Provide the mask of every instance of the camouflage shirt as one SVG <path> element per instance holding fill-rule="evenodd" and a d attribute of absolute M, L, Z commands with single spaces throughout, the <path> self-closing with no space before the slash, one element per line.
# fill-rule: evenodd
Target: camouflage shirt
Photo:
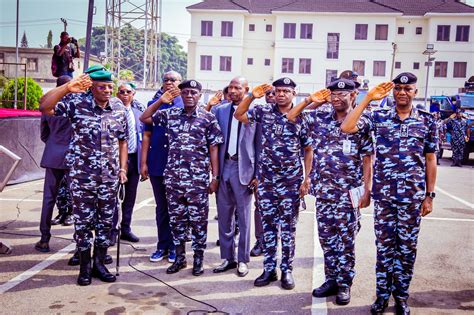
<path fill-rule="evenodd" d="M 55 116 L 61 116 L 68 117 L 72 123 L 73 134 L 66 160 L 67 165 L 70 169 L 70 176 L 76 178 L 90 179 L 103 182 L 110 181 L 117 181 L 119 168 L 119 151 L 118 140 L 127 140 L 127 121 L 123 106 L 118 104 L 109 104 L 103 109 L 97 105 L 89 96 L 83 93 L 82 97 L 71 96 L 56 105 Z"/>
<path fill-rule="evenodd" d="M 376 150 L 376 155 L 374 169 L 374 175 L 373 196 L 375 200 L 395 199 L 401 202 L 409 203 L 413 200 L 421 200 L 425 199 L 426 179 L 426 167 L 425 154 L 430 153 L 435 153 L 438 145 L 437 131 L 435 119 L 430 113 L 413 108 L 409 117 L 402 122 L 399 117 L 395 107 L 376 110 L 362 117 L 357 126 L 361 131 L 366 132 L 374 131 Z"/>
<path fill-rule="evenodd" d="M 362 160 L 363 156 L 372 155 L 374 151 L 374 145 L 370 134 L 362 131 L 352 134 L 343 133 L 340 128 L 341 122 L 337 121 L 335 110 L 329 111 L 311 110 L 304 112 L 305 118 L 313 135 L 313 139 L 314 157 L 311 175 L 312 183 L 312 193 L 319 199 L 330 200 L 334 200 L 350 190 L 363 185 Z"/>
<path fill-rule="evenodd" d="M 222 133 L 215 116 L 198 106 L 189 116 L 183 108 L 175 107 L 157 111 L 153 117 L 153 124 L 162 126 L 167 128 L 169 145 L 168 161 L 163 175 L 165 178 L 165 184 L 169 185 L 178 184 L 185 189 L 188 188 L 207 189 L 209 183 L 210 161 L 210 155 L 209 146 L 216 146 L 224 141 Z"/>
<path fill-rule="evenodd" d="M 299 117 L 295 123 L 289 121 L 286 115 L 280 112 L 278 105 L 274 104 L 257 105 L 248 111 L 248 115 L 249 123 L 257 123 L 261 124 L 262 131 L 261 144 L 261 150 L 259 159 L 258 178 L 262 178 L 271 179 L 277 177 L 286 179 L 299 178 L 303 175 L 302 170 L 301 154 L 302 148 L 306 147 L 312 144 L 312 139 L 308 128 L 305 121 Z"/>
<path fill-rule="evenodd" d="M 457 139 L 455 140 L 461 139 L 461 142 L 464 142 L 464 138 L 467 134 L 468 123 L 465 119 L 461 118 L 462 119 L 456 118 L 450 118 L 446 120 L 446 125 L 450 131 L 452 139 Z"/>

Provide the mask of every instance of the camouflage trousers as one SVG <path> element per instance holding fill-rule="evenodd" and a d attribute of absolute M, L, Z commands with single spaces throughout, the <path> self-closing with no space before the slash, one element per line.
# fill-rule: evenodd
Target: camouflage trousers
<path fill-rule="evenodd" d="M 327 280 L 335 280 L 339 287 L 351 287 L 355 273 L 355 242 L 356 236 L 360 228 L 360 217 L 358 209 L 354 209 L 348 196 L 343 196 L 335 200 L 323 200 L 318 198 L 316 201 L 316 217 L 320 244 L 324 254 L 325 276 Z"/>
<path fill-rule="evenodd" d="M 93 235 L 92 231 L 95 231 L 95 245 L 99 247 L 109 247 L 109 236 L 113 223 L 113 217 L 117 207 L 117 200 L 118 182 L 111 182 L 103 183 L 88 179 L 71 178 L 70 186 L 75 224 L 75 231 L 74 238 L 80 251 L 86 250 L 92 246 L 93 242 Z"/>
<path fill-rule="evenodd" d="M 175 245 L 184 244 L 187 238 L 187 233 L 191 228 L 192 248 L 194 251 L 206 249 L 209 203 L 209 195 L 207 189 L 187 189 L 182 187 L 166 185 L 166 193 L 168 204 L 168 208 L 170 220 L 171 233 L 173 237 L 173 241 Z"/>
<path fill-rule="evenodd" d="M 299 194 L 299 188 L 301 184 L 301 180 L 294 180 L 280 179 L 280 181 L 260 179 L 258 186 L 258 210 L 262 218 L 263 232 L 263 239 L 264 267 L 265 271 L 273 271 L 277 265 L 277 253 L 279 229 L 281 237 L 282 257 L 280 267 L 282 272 L 293 269 L 292 265 L 295 251 L 296 223 L 297 224 L 300 201 Z"/>
<path fill-rule="evenodd" d="M 60 184 L 57 197 L 56 200 L 56 205 L 58 209 L 59 214 L 72 214 L 72 202 L 70 193 L 67 180 L 67 175 L 65 175 Z"/>
<path fill-rule="evenodd" d="M 452 159 L 454 163 L 460 163 L 463 159 L 464 152 L 465 146 L 465 142 L 464 138 L 460 138 L 458 139 L 453 138 L 451 139 L 452 155 Z"/>
<path fill-rule="evenodd" d="M 401 300 L 407 300 L 409 295 L 408 291 L 413 272 L 416 257 L 417 243 L 421 219 L 421 201 L 413 200 L 411 204 L 398 202 L 393 199 L 391 200 L 375 200 L 374 209 L 374 227 L 376 239 L 377 254 L 376 269 L 376 293 L 378 297 L 389 298 L 392 293 L 395 298 Z"/>

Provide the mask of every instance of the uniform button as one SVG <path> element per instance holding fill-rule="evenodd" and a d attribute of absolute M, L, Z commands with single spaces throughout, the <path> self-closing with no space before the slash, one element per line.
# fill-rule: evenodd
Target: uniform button
<path fill-rule="evenodd" d="M 165 145 L 164 144 L 164 148 L 167 148 L 169 146 Z"/>
<path fill-rule="evenodd" d="M 166 136 L 168 136 L 168 133 L 163 134 Z"/>

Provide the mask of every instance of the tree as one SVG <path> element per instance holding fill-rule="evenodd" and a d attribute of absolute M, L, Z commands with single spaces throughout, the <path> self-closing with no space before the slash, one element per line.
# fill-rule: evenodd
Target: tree
<path fill-rule="evenodd" d="M 46 48 L 53 48 L 52 42 L 53 36 L 52 32 L 53 31 L 49 30 L 47 38 L 47 43 Z"/>
<path fill-rule="evenodd" d="M 28 41 L 26 35 L 26 33 L 25 30 L 21 40 L 21 48 L 28 48 Z"/>
<path fill-rule="evenodd" d="M 42 87 L 31 78 L 27 78 L 27 98 L 26 96 L 27 109 L 34 110 L 39 109 L 39 101 L 43 93 Z M 14 100 L 15 80 L 11 78 L 5 86 L 2 95 L 1 100 Z M 18 92 L 17 97 L 18 101 L 23 101 L 24 95 L 24 78 L 18 78 L 17 89 Z M 7 108 L 14 108 L 14 101 L 2 101 L 2 107 Z M 22 102 L 18 102 L 17 108 L 23 108 Z"/>

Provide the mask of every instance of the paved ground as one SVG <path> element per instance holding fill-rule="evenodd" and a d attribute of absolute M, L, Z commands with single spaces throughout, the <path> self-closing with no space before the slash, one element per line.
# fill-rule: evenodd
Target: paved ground
<path fill-rule="evenodd" d="M 90 287 L 80 287 L 75 284 L 78 271 L 76 267 L 67 266 L 67 260 L 75 246 L 70 242 L 72 227 L 53 227 L 53 235 L 67 239 L 53 238 L 50 243 L 52 252 L 44 254 L 35 251 L 33 245 L 39 239 L 38 225 L 42 195 L 42 180 L 6 187 L 0 195 L 0 239 L 14 246 L 13 255 L 0 255 L 0 309 L 2 314 L 40 314 L 59 313 L 116 314 L 120 313 L 141 314 L 182 314 L 192 310 L 212 310 L 212 308 L 180 295 L 175 289 L 188 296 L 215 306 L 218 310 L 236 314 L 261 314 L 282 313 L 305 314 L 367 314 L 374 297 L 374 275 L 375 253 L 372 213 L 372 208 L 363 210 L 362 229 L 357 240 L 357 275 L 353 287 L 353 297 L 350 305 L 343 307 L 336 305 L 333 298 L 314 300 L 309 292 L 323 281 L 322 253 L 314 231 L 314 207 L 312 198 L 307 199 L 308 210 L 301 212 L 297 230 L 297 245 L 295 265 L 296 288 L 292 291 L 284 291 L 276 282 L 265 288 L 253 287 L 253 280 L 261 273 L 262 258 L 253 258 L 249 266 L 251 270 L 246 278 L 238 278 L 232 270 L 225 274 L 216 275 L 210 270 L 220 262 L 219 251 L 215 244 L 217 237 L 217 223 L 213 218 L 216 212 L 214 198 L 211 197 L 208 246 L 205 256 L 205 273 L 200 277 L 191 276 L 190 266 L 176 275 L 165 274 L 166 262 L 152 263 L 147 259 L 155 248 L 156 236 L 152 191 L 149 181 L 141 183 L 133 223 L 134 230 L 141 238 L 136 251 L 127 245 L 122 245 L 121 267 L 117 283 L 105 284 L 95 279 Z M 470 166 L 458 168 L 449 167 L 450 161 L 446 159 L 439 168 L 439 178 L 434 213 L 423 220 L 419 242 L 419 248 L 410 300 L 413 314 L 452 314 L 474 312 L 474 247 L 474 169 Z M 157 278 L 153 279 L 132 269 L 129 264 Z M 190 251 L 188 244 L 188 262 L 192 262 Z M 393 300 L 387 312 L 393 313 Z"/>

